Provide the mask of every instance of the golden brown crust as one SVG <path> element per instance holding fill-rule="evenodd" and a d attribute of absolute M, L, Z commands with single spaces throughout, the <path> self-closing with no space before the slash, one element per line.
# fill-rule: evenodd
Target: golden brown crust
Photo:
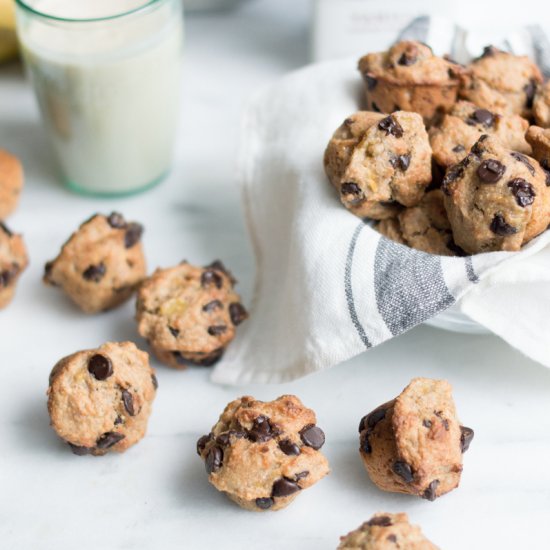
<path fill-rule="evenodd" d="M 156 356 L 164 363 L 175 368 L 184 368 L 188 364 L 210 365 L 220 358 L 225 348 L 235 336 L 236 326 L 246 319 L 247 313 L 240 301 L 240 297 L 233 289 L 233 279 L 221 263 L 217 262 L 203 268 L 194 266 L 185 262 L 171 268 L 158 269 L 140 286 L 136 307 L 136 318 L 140 335 L 148 340 Z"/>
<path fill-rule="evenodd" d="M 229 403 L 210 433 L 198 440 L 197 451 L 205 463 L 210 482 L 220 491 L 225 493 L 243 508 L 256 511 L 278 510 L 288 505 L 301 491 L 310 487 L 329 473 L 328 462 L 319 450 L 324 442 L 324 434 L 316 425 L 316 417 L 313 411 L 305 407 L 296 396 L 284 395 L 271 402 L 262 402 L 246 396 Z"/>
<path fill-rule="evenodd" d="M 538 87 L 533 102 L 533 115 L 537 125 L 544 128 L 550 128 L 550 81 L 547 81 L 545 84 Z"/>
<path fill-rule="evenodd" d="M 21 235 L 13 233 L 0 221 L 0 309 L 4 308 L 10 303 L 13 298 L 18 280 L 22 273 L 28 265 L 28 257 L 26 248 L 23 239 Z"/>
<path fill-rule="evenodd" d="M 532 157 L 538 161 L 542 168 L 546 171 L 547 185 L 550 185 L 550 178 L 549 174 L 550 170 L 550 129 L 545 129 L 535 126 L 531 126 L 526 133 L 526 138 L 533 150 Z"/>
<path fill-rule="evenodd" d="M 51 371 L 48 393 L 48 408 L 52 426 L 59 436 L 70 444 L 74 454 L 102 455 L 109 451 L 123 452 L 144 437 L 156 390 L 155 370 L 150 367 L 148 354 L 140 350 L 131 342 L 107 343 L 96 349 L 77 352 L 60 360 Z M 104 371 L 93 369 L 97 364 L 97 355 L 101 361 L 110 363 L 110 371 L 106 376 Z"/>
<path fill-rule="evenodd" d="M 16 209 L 23 186 L 24 182 L 24 178 L 22 165 L 18 158 L 3 149 L 0 149 L 0 220 L 4 220 Z"/>
<path fill-rule="evenodd" d="M 120 214 L 114 213 L 107 217 L 98 214 L 83 223 L 63 246 L 58 256 L 52 261 L 47 263 L 45 268 L 44 283 L 53 286 L 59 286 L 77 306 L 87 313 L 94 313 L 113 308 L 129 299 L 146 275 L 146 263 L 140 239 L 142 228 L 139 224 L 126 222 Z"/>

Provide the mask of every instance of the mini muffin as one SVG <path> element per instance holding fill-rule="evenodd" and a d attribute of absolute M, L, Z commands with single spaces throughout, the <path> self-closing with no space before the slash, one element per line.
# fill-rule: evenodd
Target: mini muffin
<path fill-rule="evenodd" d="M 27 251 L 22 236 L 18 234 L 14 234 L 4 223 L 0 222 L 0 309 L 4 308 L 12 301 L 19 277 L 26 268 L 28 264 L 28 258 Z"/>
<path fill-rule="evenodd" d="M 506 148 L 526 154 L 531 154 L 531 148 L 525 139 L 525 133 L 529 125 L 527 121 L 518 115 L 500 115 L 478 107 L 472 103 L 465 101 L 459 101 L 448 114 L 444 116 L 440 124 L 430 129 L 429 135 L 435 161 L 441 166 L 446 168 L 460 162 L 466 155 L 481 135 L 486 134 L 495 136 Z"/>
<path fill-rule="evenodd" d="M 71 300 L 86 313 L 95 313 L 114 308 L 129 299 L 146 275 L 146 264 L 141 239 L 143 228 L 140 224 L 126 221 L 121 214 L 114 212 L 108 216 L 97 214 L 83 223 L 62 247 L 58 257 L 46 264 L 43 281 L 48 285 L 60 287 Z"/>
<path fill-rule="evenodd" d="M 23 168 L 18 158 L 4 150 L 0 149 L 0 220 L 4 220 L 16 209 L 23 186 L 24 182 Z"/>
<path fill-rule="evenodd" d="M 542 84 L 542 76 L 538 67 L 527 56 L 518 56 L 499 50 L 492 45 L 484 49 L 483 55 L 472 62 L 468 67 L 469 71 L 463 74 L 460 89 L 460 97 L 468 100 L 480 107 L 495 113 L 506 115 L 518 114 L 528 119 L 531 117 L 534 97 L 538 85 Z"/>
<path fill-rule="evenodd" d="M 184 261 L 177 266 L 165 269 L 158 269 L 142 285 L 139 290 L 136 308 L 136 318 L 140 335 L 147 339 L 158 359 L 169 366 L 181 369 L 189 365 L 210 366 L 219 360 L 228 344 L 232 341 L 236 333 L 236 329 L 248 316 L 239 296 L 234 290 L 235 279 L 219 260 L 205 267 L 196 267 Z"/>
<path fill-rule="evenodd" d="M 523 154 L 504 148 L 496 138 L 484 134 L 471 150 L 470 154 L 459 163 L 448 169 L 442 188 L 445 194 L 445 204 L 456 244 L 470 254 L 493 251 L 515 251 L 545 230 L 550 222 L 550 191 L 546 184 L 547 175 L 535 160 Z"/>
<path fill-rule="evenodd" d="M 328 462 L 320 450 L 325 442 L 325 435 L 317 425 L 314 411 L 304 406 L 296 396 L 284 395 L 273 401 L 264 402 L 245 396 L 229 403 L 210 432 L 197 441 L 197 452 L 204 461 L 210 483 L 243 508 L 252 511 L 277 511 L 287 506 L 302 492 L 316 483 L 329 473 Z"/>
<path fill-rule="evenodd" d="M 431 150 L 427 134 L 421 117 L 415 113 L 398 111 L 381 119 L 378 123 L 368 128 L 360 142 L 354 148 L 339 185 L 340 197 L 344 206 L 357 216 L 381 219 L 395 216 L 400 206 L 413 206 L 419 203 L 432 177 Z"/>
<path fill-rule="evenodd" d="M 462 470 L 462 455 L 468 448 L 473 436 L 473 430 L 459 425 L 450 384 L 446 381 L 423 378 L 414 378 L 398 397 L 380 406 L 361 419 L 359 427 L 361 457 L 370 478 L 381 490 L 415 495 L 431 501 L 456 488 L 460 481 Z"/>
<path fill-rule="evenodd" d="M 456 100 L 461 76 L 465 71 L 463 67 L 446 59 L 435 56 L 428 46 L 419 42 L 409 41 L 397 42 L 388 52 L 370 53 L 360 59 L 358 67 L 365 81 L 367 108 L 373 111 L 387 113 L 401 110 L 419 113 L 428 125 L 442 112 L 450 110 Z"/>

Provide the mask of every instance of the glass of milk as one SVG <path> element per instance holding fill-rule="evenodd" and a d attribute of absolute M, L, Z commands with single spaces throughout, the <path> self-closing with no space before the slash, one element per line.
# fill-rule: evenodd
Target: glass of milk
<path fill-rule="evenodd" d="M 171 164 L 178 114 L 182 52 L 183 18 L 180 0 L 17 0 L 17 27 L 26 66 L 32 82 L 47 131 L 59 160 L 67 185 L 77 192 L 98 195 L 124 195 L 151 187 L 167 174 Z"/>

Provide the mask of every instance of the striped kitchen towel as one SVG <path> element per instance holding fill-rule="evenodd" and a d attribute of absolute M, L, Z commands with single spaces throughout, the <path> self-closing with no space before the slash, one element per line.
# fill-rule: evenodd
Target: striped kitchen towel
<path fill-rule="evenodd" d="M 494 252 L 463 258 L 430 255 L 393 242 L 378 234 L 369 224 L 346 211 L 324 174 L 322 156 L 331 134 L 348 115 L 358 110 L 363 92 L 355 58 L 311 66 L 291 74 L 258 95 L 245 114 L 240 173 L 245 209 L 257 264 L 256 288 L 249 318 L 211 376 L 216 383 L 283 382 L 336 365 L 406 331 L 453 306 L 540 363 L 550 366 L 550 323 L 546 320 L 550 309 L 550 230 L 531 242 L 519 253 Z"/>

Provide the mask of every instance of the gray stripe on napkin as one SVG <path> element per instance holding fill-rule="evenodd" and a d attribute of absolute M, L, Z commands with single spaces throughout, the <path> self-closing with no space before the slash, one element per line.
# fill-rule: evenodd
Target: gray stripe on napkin
<path fill-rule="evenodd" d="M 361 232 L 366 226 L 366 222 L 361 222 L 357 227 L 354 232 L 348 248 L 348 252 L 346 261 L 344 281 L 345 292 L 348 309 L 351 319 L 356 329 L 358 334 L 366 348 L 370 348 L 372 345 L 369 340 L 363 327 L 358 318 L 354 300 L 352 284 L 351 280 L 352 276 L 353 264 L 354 255 L 358 238 Z"/>
<path fill-rule="evenodd" d="M 479 278 L 474 269 L 473 263 L 471 257 L 466 257 L 465 260 L 465 267 L 468 280 L 474 283 L 478 283 L 479 282 Z"/>
<path fill-rule="evenodd" d="M 398 245 L 387 239 L 380 239 L 375 255 L 374 274 L 375 291 L 378 309 L 392 335 L 397 335 L 425 321 L 451 305 L 455 302 L 445 283 L 440 257 L 418 252 Z"/>
<path fill-rule="evenodd" d="M 425 43 L 427 41 L 430 25 L 430 16 L 419 16 L 412 20 L 399 34 L 396 40 L 396 42 L 404 40 L 415 40 Z"/>
<path fill-rule="evenodd" d="M 543 28 L 539 25 L 532 25 L 527 27 L 527 30 L 530 34 L 535 54 L 535 60 L 537 64 L 546 78 L 550 78 L 550 42 Z"/>

